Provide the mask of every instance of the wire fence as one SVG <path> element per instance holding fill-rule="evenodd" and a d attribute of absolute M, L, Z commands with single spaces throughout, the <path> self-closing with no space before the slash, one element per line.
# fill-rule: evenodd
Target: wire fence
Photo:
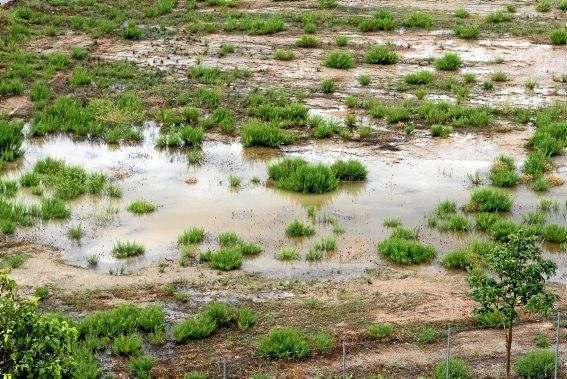
<path fill-rule="evenodd" d="M 383 371 L 394 377 L 404 378 L 417 377 L 424 374 L 424 366 L 428 367 L 429 371 L 441 364 L 445 365 L 445 379 L 451 378 L 450 361 L 454 358 L 463 359 L 471 367 L 487 366 L 482 357 L 476 358 L 467 358 L 458 349 L 464 346 L 454 346 L 453 341 L 460 332 L 455 333 L 450 326 L 446 333 L 446 346 L 444 354 L 437 354 L 438 358 L 434 362 L 424 363 L 421 367 L 404 365 L 401 358 L 399 367 L 386 367 L 376 363 L 376 358 L 381 352 L 379 347 L 377 352 L 377 344 L 373 344 L 368 341 L 343 341 L 329 353 L 314 352 L 308 360 L 300 361 L 272 360 L 260 355 L 253 354 L 244 356 L 222 357 L 216 357 L 210 364 L 188 365 L 184 367 L 185 372 L 203 373 L 209 378 L 250 378 L 255 373 L 267 373 L 267 377 L 273 377 L 275 372 L 286 372 L 283 376 L 297 378 L 313 376 L 313 361 L 325 377 L 342 378 L 351 378 L 366 377 Z M 567 378 L 567 351 L 561 351 L 560 347 L 561 337 L 561 314 L 557 313 L 553 347 L 555 358 L 553 374 L 552 378 L 557 379 Z M 503 373 L 502 360 L 497 360 L 500 366 L 495 368 Z M 349 357 L 356 357 L 356 361 L 351 361 Z M 400 343 L 401 349 L 405 343 Z"/>

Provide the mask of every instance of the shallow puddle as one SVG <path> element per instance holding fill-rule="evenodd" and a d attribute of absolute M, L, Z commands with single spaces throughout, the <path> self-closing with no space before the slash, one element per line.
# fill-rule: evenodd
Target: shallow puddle
<path fill-rule="evenodd" d="M 258 256 L 245 259 L 243 270 L 285 277 L 344 277 L 359 275 L 366 269 L 382 263 L 376 253 L 376 243 L 388 236 L 390 231 L 382 226 L 384 218 L 400 217 L 406 227 L 421 226 L 421 241 L 438 247 L 441 256 L 450 249 L 465 243 L 474 235 L 442 234 L 425 226 L 427 215 L 433 212 L 438 202 L 449 198 L 463 205 L 468 199 L 470 187 L 466 175 L 478 170 L 486 172 L 494 158 L 502 152 L 501 139 L 477 134 L 461 134 L 442 141 L 416 137 L 399 151 L 387 151 L 374 147 L 351 146 L 347 143 L 328 141 L 283 148 L 281 154 L 302 157 L 310 161 L 326 161 L 355 157 L 365 163 L 369 170 L 368 182 L 356 184 L 341 184 L 336 191 L 322 195 L 310 195 L 291 193 L 267 186 L 266 165 L 280 156 L 280 151 L 268 149 L 244 149 L 238 141 L 226 142 L 213 137 L 203 143 L 205 160 L 201 166 L 190 166 L 181 152 L 156 149 L 153 144 L 159 128 L 147 124 L 144 141 L 141 145 L 112 146 L 62 136 L 31 140 L 23 162 L 7 173 L 14 178 L 45 156 L 60 158 L 89 170 L 104 172 L 123 189 L 124 197 L 118 200 L 95 196 L 83 196 L 72 203 L 72 219 L 64 222 L 43 222 L 32 228 L 20 228 L 13 239 L 24 238 L 53 245 L 61 249 L 64 262 L 86 267 L 88 255 L 98 254 L 100 258 L 98 270 L 131 270 L 155 261 L 170 260 L 176 266 L 180 255 L 176 240 L 185 228 L 202 226 L 208 234 L 200 249 L 217 248 L 216 238 L 220 232 L 235 231 L 246 240 L 260 243 L 264 251 Z M 326 255 L 322 262 L 308 263 L 304 256 L 315 241 L 333 234 L 330 225 L 317 223 L 315 236 L 303 239 L 288 239 L 284 228 L 295 218 L 308 221 L 305 207 L 315 204 L 320 215 L 327 214 L 335 216 L 347 232 L 337 236 L 337 251 Z M 138 241 L 146 246 L 146 256 L 125 260 L 115 259 L 111 253 L 113 243 L 120 241 Z M 514 218 L 521 220 L 521 213 L 535 209 L 538 197 L 533 191 L 521 187 L 515 191 Z M 158 205 L 156 212 L 141 217 L 126 211 L 128 202 L 142 197 Z M 282 248 L 296 245 L 301 250 L 300 261 L 287 263 L 276 260 L 274 256 Z M 547 253 L 561 267 L 557 279 L 567 283 L 567 253 Z M 86 231 L 79 245 L 67 237 L 68 229 L 80 223 Z M 545 197 L 561 199 L 562 207 L 567 194 L 567 187 L 553 188 Z M 231 189 L 228 182 L 229 174 L 242 177 L 242 188 Z M 548 221 L 565 223 L 565 207 L 560 212 L 551 216 Z M 20 190 L 19 201 L 34 201 L 31 194 Z M 428 271 L 443 269 L 434 264 L 421 266 L 416 269 Z M 510 132 L 506 136 L 521 147 L 522 139 Z M 195 185 L 184 182 L 191 177 L 197 178 Z M 251 183 L 252 177 L 260 177 L 260 184 Z M 558 250 L 557 246 L 547 246 L 552 250 Z"/>

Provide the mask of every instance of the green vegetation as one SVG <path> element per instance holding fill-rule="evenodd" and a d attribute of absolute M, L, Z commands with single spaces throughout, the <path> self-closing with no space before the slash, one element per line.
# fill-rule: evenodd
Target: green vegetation
<path fill-rule="evenodd" d="M 399 59 L 397 54 L 393 50 L 392 52 L 388 46 L 383 46 L 377 45 L 370 48 L 364 56 L 365 62 L 371 64 L 383 64 L 388 65 L 397 63 Z"/>
<path fill-rule="evenodd" d="M 368 170 L 362 163 L 354 159 L 350 159 L 345 161 L 341 160 L 337 161 L 331 165 L 331 169 L 334 171 L 337 178 L 342 181 L 361 181 L 366 180 L 368 174 Z"/>
<path fill-rule="evenodd" d="M 435 77 L 433 73 L 429 71 L 423 70 L 415 73 L 407 74 L 404 78 L 404 82 L 408 84 L 417 85 L 424 85 L 432 83 L 435 79 Z"/>
<path fill-rule="evenodd" d="M 127 210 L 133 213 L 138 214 L 142 214 L 151 213 L 155 211 L 156 210 L 156 206 L 152 203 L 146 200 L 142 199 L 136 199 L 129 203 Z"/>
<path fill-rule="evenodd" d="M 311 345 L 309 344 L 308 337 L 304 332 L 294 328 L 280 328 L 271 331 L 269 334 L 261 338 L 258 344 L 258 352 L 262 355 L 280 359 L 286 359 L 290 360 L 295 359 L 301 359 L 311 355 L 312 349 Z"/>
<path fill-rule="evenodd" d="M 326 78 L 328 79 L 324 79 L 320 86 L 322 92 L 327 94 L 330 93 L 335 92 L 338 88 L 338 86 L 334 80 L 330 78 Z"/>
<path fill-rule="evenodd" d="M 514 365 L 514 371 L 519 377 L 526 378 L 549 378 L 553 377 L 555 362 L 555 352 L 550 350 L 533 350 L 519 357 Z"/>
<path fill-rule="evenodd" d="M 437 70 L 448 71 L 454 71 L 459 69 L 462 63 L 462 60 L 458 54 L 454 53 L 446 53 L 443 57 L 435 60 L 435 66 Z"/>
<path fill-rule="evenodd" d="M 459 379 L 468 379 L 471 377 L 469 373 L 469 368 L 467 364 L 463 360 L 457 359 L 449 359 L 449 372 L 447 376 L 447 361 L 442 361 L 437 365 L 435 373 L 435 379 L 443 379 L 447 377 Z"/>
<path fill-rule="evenodd" d="M 440 334 L 438 330 L 434 328 L 430 327 L 422 327 L 419 331 L 416 338 L 418 343 L 424 344 L 428 344 L 436 342 L 438 339 Z"/>
<path fill-rule="evenodd" d="M 279 251 L 276 255 L 276 259 L 282 261 L 289 261 L 296 260 L 299 258 L 299 254 L 300 254 L 298 249 L 293 247 L 291 248 L 284 248 Z"/>
<path fill-rule="evenodd" d="M 388 31 L 395 29 L 397 25 L 397 22 L 393 16 L 387 11 L 380 10 L 375 12 L 372 18 L 368 19 L 363 19 L 359 21 L 358 25 L 359 29 L 363 32 L 374 32 L 379 30 Z"/>
<path fill-rule="evenodd" d="M 355 59 L 353 55 L 347 52 L 337 51 L 333 51 L 327 55 L 324 62 L 324 66 L 326 67 L 338 69 L 349 69 L 355 67 Z"/>
<path fill-rule="evenodd" d="M 112 253 L 115 257 L 120 259 L 142 255 L 145 253 L 145 247 L 141 244 L 134 242 L 129 241 L 125 242 L 120 241 L 115 243 L 112 250 Z"/>
<path fill-rule="evenodd" d="M 276 49 L 275 55 L 276 59 L 284 61 L 289 61 L 294 59 L 295 58 L 295 54 L 294 52 L 290 50 L 278 49 L 277 51 Z"/>
<path fill-rule="evenodd" d="M 368 327 L 368 333 L 372 339 L 383 339 L 387 338 L 392 335 L 394 331 L 394 327 L 392 324 L 386 323 L 376 323 L 378 324 L 373 324 Z"/>
<path fill-rule="evenodd" d="M 407 16 L 403 21 L 403 25 L 410 28 L 429 28 L 435 24 L 431 15 L 427 13 L 418 11 L 414 11 Z"/>
<path fill-rule="evenodd" d="M 448 125 L 435 124 L 431 126 L 431 136 L 433 137 L 437 137 L 446 138 L 453 132 L 453 128 L 452 127 Z"/>
<path fill-rule="evenodd" d="M 396 237 L 391 237 L 378 244 L 378 251 L 382 257 L 398 264 L 417 264 L 430 261 L 435 257 L 436 253 L 435 248 L 423 245 L 417 242 L 402 238 Z"/>
<path fill-rule="evenodd" d="M 456 35 L 464 39 L 477 39 L 480 34 L 480 26 L 471 24 L 467 25 L 457 24 L 453 29 Z"/>
<path fill-rule="evenodd" d="M 222 248 L 218 251 L 211 253 L 209 257 L 209 266 L 214 269 L 225 271 L 233 270 L 241 267 L 243 263 L 243 253 L 239 247 L 225 247 L 227 248 Z"/>
<path fill-rule="evenodd" d="M 488 174 L 488 178 L 493 185 L 499 187 L 512 187 L 516 186 L 520 179 L 520 175 L 516 171 L 516 167 L 514 162 L 512 158 L 508 156 L 502 155 L 497 157 Z"/>
<path fill-rule="evenodd" d="M 241 133 L 242 142 L 245 147 L 262 146 L 275 148 L 283 144 L 288 143 L 294 140 L 293 136 L 288 135 L 278 127 L 268 123 L 264 123 L 260 120 L 254 119 L 245 124 Z"/>
<path fill-rule="evenodd" d="M 289 237 L 299 237 L 310 236 L 314 234 L 315 230 L 313 226 L 303 224 L 302 222 L 297 219 L 293 219 L 295 220 L 286 227 L 286 235 Z"/>
<path fill-rule="evenodd" d="M 347 45 L 348 43 L 348 37 L 343 35 L 338 35 L 335 40 L 336 45 L 340 47 L 343 47 Z"/>
<path fill-rule="evenodd" d="M 556 297 L 545 290 L 547 281 L 556 271 L 557 267 L 555 263 L 542 258 L 542 251 L 537 245 L 537 237 L 528 235 L 524 232 L 520 232 L 509 235 L 505 243 L 488 252 L 485 256 L 490 273 L 477 270 L 470 276 L 471 297 L 480 304 L 477 313 L 494 312 L 500 312 L 505 315 L 506 335 L 506 375 L 510 376 L 511 366 L 511 353 L 513 334 L 513 323 L 518 317 L 518 308 L 525 307 L 525 309 L 545 315 L 549 315 Z"/>
<path fill-rule="evenodd" d="M 484 212 L 503 212 L 510 211 L 512 206 L 512 200 L 508 194 L 502 191 L 487 187 L 483 187 L 473 191 L 471 195 L 471 199 L 469 203 L 466 207 L 467 210 L 473 212 L 477 211 Z"/>
<path fill-rule="evenodd" d="M 314 48 L 319 46 L 320 44 L 319 40 L 314 36 L 310 35 L 304 35 L 296 42 L 296 46 L 304 48 Z"/>

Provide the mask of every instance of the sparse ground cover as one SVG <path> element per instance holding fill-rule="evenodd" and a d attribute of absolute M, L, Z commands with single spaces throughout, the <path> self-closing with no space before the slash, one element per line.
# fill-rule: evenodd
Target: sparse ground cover
<path fill-rule="evenodd" d="M 451 375 L 489 377 L 503 376 L 502 316 L 486 305 L 482 313 L 469 293 L 468 279 L 499 269 L 494 259 L 520 235 L 531 237 L 558 272 L 548 267 L 551 292 L 560 295 L 551 310 L 567 310 L 564 301 L 567 242 L 564 155 L 567 132 L 564 1 L 447 4 L 440 1 L 370 5 L 352 1 L 271 2 L 150 0 L 94 3 L 21 0 L 0 8 L 0 269 L 10 269 L 22 298 L 2 272 L 2 304 L 20 304 L 34 330 L 58 330 L 57 338 L 65 343 L 50 353 L 60 359 L 33 356 L 34 368 L 0 360 L 0 373 L 6 366 L 17 376 L 36 376 L 35 368 L 72 377 L 102 377 L 107 374 L 140 377 L 214 377 L 222 375 L 214 352 L 228 357 L 231 377 L 340 376 L 340 340 L 350 345 L 348 367 L 353 376 L 445 377 L 443 338 L 448 323 L 455 327 L 456 358 L 450 362 Z M 547 371 L 554 357 L 546 349 L 553 340 L 550 315 L 538 319 L 523 311 L 514 323 L 513 373 L 528 377 Z M 24 340 L 18 347 L 5 341 L 0 351 L 28 351 Z M 24 300 L 27 295 L 37 298 L 37 306 Z M 30 356 L 18 355 L 14 362 L 23 362 Z M 540 306 L 552 298 L 537 299 Z"/>

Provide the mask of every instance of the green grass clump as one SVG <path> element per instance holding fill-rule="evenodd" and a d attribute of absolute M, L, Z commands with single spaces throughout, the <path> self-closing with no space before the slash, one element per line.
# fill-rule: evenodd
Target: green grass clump
<path fill-rule="evenodd" d="M 470 211 L 491 212 L 506 212 L 511 210 L 512 204 L 512 200 L 506 192 L 486 187 L 482 187 L 473 191 L 471 195 L 471 199 L 466 209 Z"/>
<path fill-rule="evenodd" d="M 434 328 L 430 327 L 424 327 L 419 330 L 419 331 L 417 335 L 417 342 L 423 344 L 430 344 L 436 342 L 438 339 L 440 334 L 438 330 Z"/>
<path fill-rule="evenodd" d="M 334 251 L 336 248 L 336 242 L 335 238 L 322 238 L 321 240 L 316 242 L 313 246 L 313 250 L 316 251 Z"/>
<path fill-rule="evenodd" d="M 551 10 L 552 5 L 552 1 L 550 0 L 537 0 L 536 3 L 536 10 L 539 12 L 547 12 L 550 10 Z"/>
<path fill-rule="evenodd" d="M 341 160 L 337 161 L 331 165 L 331 169 L 334 171 L 337 178 L 342 181 L 361 181 L 366 180 L 368 174 L 368 170 L 362 163 L 354 159 L 350 159 L 345 161 Z"/>
<path fill-rule="evenodd" d="M 331 191 L 337 187 L 339 180 L 331 168 L 322 164 L 310 164 L 299 158 L 287 158 L 268 166 L 268 173 L 270 178 L 274 180 L 276 187 L 295 192 L 312 193 L 319 194 Z"/>
<path fill-rule="evenodd" d="M 447 361 L 440 361 L 436 367 L 435 375 L 435 379 L 444 379 L 448 377 L 456 379 L 468 379 L 471 377 L 469 372 L 469 368 L 467 364 L 463 360 L 451 358 L 449 361 L 449 372 L 447 376 Z"/>
<path fill-rule="evenodd" d="M 244 147 L 261 146 L 275 148 L 281 145 L 292 141 L 293 137 L 287 135 L 283 130 L 278 127 L 268 123 L 264 123 L 260 120 L 254 119 L 245 124 L 241 133 L 242 142 Z"/>
<path fill-rule="evenodd" d="M 556 6 L 559 9 L 563 11 L 567 11 L 567 0 L 558 0 Z"/>
<path fill-rule="evenodd" d="M 130 334 L 128 335 L 123 335 L 115 338 L 112 346 L 112 352 L 115 354 L 127 355 L 136 354 L 140 352 L 142 347 L 143 341 L 141 337 L 136 334 Z"/>
<path fill-rule="evenodd" d="M 294 328 L 280 328 L 271 331 L 269 334 L 261 338 L 258 344 L 258 351 L 261 355 L 281 359 L 286 359 L 288 360 L 305 358 L 311 354 L 312 350 L 307 337 L 302 331 Z"/>
<path fill-rule="evenodd" d="M 332 9 L 337 7 L 338 5 L 338 0 L 319 0 L 318 3 L 320 8 L 325 9 Z"/>
<path fill-rule="evenodd" d="M 432 83 L 435 79 L 435 77 L 433 73 L 429 71 L 424 70 L 413 73 L 412 73 L 405 75 L 404 80 L 405 83 L 415 85 L 426 85 Z"/>
<path fill-rule="evenodd" d="M 240 187 L 241 182 L 241 178 L 237 176 L 233 175 L 230 175 L 229 178 L 229 183 L 230 187 Z"/>
<path fill-rule="evenodd" d="M 453 132 L 453 128 L 452 127 L 448 125 L 435 124 L 431 126 L 431 136 L 434 137 L 446 138 Z"/>
<path fill-rule="evenodd" d="M 73 59 L 80 60 L 84 59 L 88 56 L 88 52 L 85 48 L 79 47 L 72 47 L 71 50 L 71 56 Z"/>
<path fill-rule="evenodd" d="M 403 25 L 410 28 L 429 28 L 435 24 L 431 15 L 424 12 L 416 11 L 409 14 L 403 21 Z"/>
<path fill-rule="evenodd" d="M 214 252 L 210 255 L 209 265 L 211 268 L 220 270 L 224 271 L 228 271 L 240 268 L 243 263 L 243 255 L 241 249 L 238 247 L 228 247 L 226 248 L 221 248 L 221 250 Z"/>
<path fill-rule="evenodd" d="M 152 357 L 147 355 L 143 355 L 141 356 L 137 356 L 133 357 L 128 361 L 127 368 L 128 372 L 134 377 L 142 379 L 147 379 L 151 378 L 150 370 L 156 364 L 156 360 Z"/>
<path fill-rule="evenodd" d="M 513 17 L 511 14 L 508 14 L 501 11 L 495 11 L 497 12 L 492 12 L 488 14 L 485 18 L 485 21 L 489 23 L 493 23 L 495 24 L 499 23 L 512 21 Z"/>
<path fill-rule="evenodd" d="M 364 19 L 360 20 L 358 25 L 359 29 L 363 32 L 372 32 L 380 30 L 389 31 L 395 29 L 397 25 L 397 22 L 393 15 L 386 11 L 380 10 L 375 12 L 372 18 L 368 19 Z"/>
<path fill-rule="evenodd" d="M 227 31 L 236 30 L 241 30 L 253 35 L 266 35 L 276 33 L 285 29 L 285 22 L 283 18 L 279 16 L 247 16 L 243 17 L 240 15 L 235 15 L 237 17 L 230 18 L 223 28 Z"/>
<path fill-rule="evenodd" d="M 450 214 L 445 217 L 441 217 L 440 219 L 436 221 L 437 228 L 441 231 L 468 231 L 472 229 L 472 222 L 464 216 L 456 214 Z"/>
<path fill-rule="evenodd" d="M 296 248 L 283 248 L 275 255 L 276 259 L 282 261 L 288 261 L 297 260 L 299 257 L 299 250 Z"/>
<path fill-rule="evenodd" d="M 435 66 L 437 70 L 446 71 L 455 71 L 459 69 L 462 63 L 462 60 L 458 54 L 454 53 L 446 53 L 443 57 L 435 60 Z"/>
<path fill-rule="evenodd" d="M 510 235 L 519 232 L 522 228 L 522 226 L 509 219 L 502 218 L 497 220 L 488 228 L 487 232 L 497 241 L 506 241 Z"/>
<path fill-rule="evenodd" d="M 372 339 L 384 339 L 388 337 L 394 332 L 394 328 L 392 324 L 386 323 L 376 323 L 378 324 L 373 324 L 368 327 L 368 333 Z"/>
<path fill-rule="evenodd" d="M 239 244 L 242 240 L 240 236 L 237 233 L 233 232 L 224 232 L 219 234 L 218 239 L 219 244 L 223 247 L 231 247 Z"/>
<path fill-rule="evenodd" d="M 46 101 L 50 99 L 52 95 L 48 88 L 44 85 L 40 83 L 34 83 L 34 84 L 30 93 L 30 97 L 33 102 L 37 103 L 41 103 Z"/>
<path fill-rule="evenodd" d="M 69 82 L 73 88 L 80 86 L 87 85 L 91 84 L 92 80 L 92 76 L 83 68 L 81 67 L 77 67 L 73 72 L 73 73 L 69 78 Z"/>
<path fill-rule="evenodd" d="M 319 46 L 320 44 L 319 40 L 314 36 L 310 35 L 304 35 L 296 42 L 296 46 L 304 48 L 314 48 Z"/>
<path fill-rule="evenodd" d="M 24 125 L 22 122 L 14 121 L 9 122 L 6 120 L 0 118 L 0 171 L 2 170 L 3 162 L 10 162 L 24 155 L 22 147 L 24 141 L 23 130 Z"/>
<path fill-rule="evenodd" d="M 140 40 L 142 36 L 142 30 L 132 23 L 129 23 L 127 27 L 123 30 L 123 36 L 125 39 L 132 40 Z"/>
<path fill-rule="evenodd" d="M 299 237 L 310 236 L 314 234 L 315 230 L 313 226 L 304 224 L 297 219 L 293 219 L 295 220 L 286 227 L 286 235 L 289 237 Z"/>
<path fill-rule="evenodd" d="M 563 28 L 558 28 L 560 29 L 554 29 L 554 30 L 550 32 L 550 39 L 553 45 L 563 45 L 567 44 L 567 29 Z"/>
<path fill-rule="evenodd" d="M 488 174 L 488 178 L 494 186 L 501 187 L 512 187 L 516 186 L 520 179 L 520 175 L 516 171 L 516 167 L 514 162 L 512 158 L 508 156 L 502 155 L 497 157 Z"/>
<path fill-rule="evenodd" d="M 397 228 L 402 226 L 402 220 L 399 218 L 386 218 L 383 223 L 384 226 L 388 228 Z"/>
<path fill-rule="evenodd" d="M 120 259 L 125 258 L 142 255 L 145 253 L 145 247 L 141 244 L 134 242 L 129 241 L 125 242 L 120 241 L 115 243 L 112 250 L 112 253 L 115 257 Z"/>
<path fill-rule="evenodd" d="M 388 46 L 377 45 L 372 47 L 368 50 L 364 56 L 365 62 L 371 64 L 382 64 L 386 65 L 393 64 L 397 63 L 399 59 L 397 54 L 393 50 L 392 52 Z"/>
<path fill-rule="evenodd" d="M 178 237 L 178 242 L 180 245 L 184 245 L 197 244 L 202 242 L 204 237 L 205 233 L 204 229 L 196 227 L 191 228 L 186 230 Z"/>
<path fill-rule="evenodd" d="M 41 203 L 41 208 L 40 212 L 43 219 L 65 219 L 70 217 L 71 212 L 61 200 L 55 198 L 43 199 Z"/>
<path fill-rule="evenodd" d="M 288 61 L 290 61 L 294 59 L 295 58 L 295 54 L 292 50 L 277 49 L 275 53 L 275 56 L 277 60 Z"/>
<path fill-rule="evenodd" d="M 418 238 L 419 236 L 419 228 L 415 227 L 416 228 L 409 228 L 401 227 L 401 226 L 394 229 L 389 237 L 392 238 L 410 240 L 414 240 Z"/>
<path fill-rule="evenodd" d="M 562 243 L 567 242 L 567 227 L 557 224 L 549 224 L 544 227 L 541 232 L 542 237 L 545 241 L 558 243 Z"/>
<path fill-rule="evenodd" d="M 309 250 L 306 255 L 306 260 L 309 261 L 318 261 L 322 260 L 324 256 L 324 252 L 323 251 L 315 250 Z"/>
<path fill-rule="evenodd" d="M 255 255 L 259 254 L 262 250 L 261 246 L 259 244 L 251 242 L 241 242 L 239 246 L 240 250 L 243 255 Z"/>
<path fill-rule="evenodd" d="M 549 378 L 553 377 L 555 362 L 555 352 L 551 350 L 533 350 L 523 355 L 517 359 L 514 365 L 514 370 L 517 376 L 523 378 Z"/>
<path fill-rule="evenodd" d="M 347 45 L 348 43 L 348 37 L 344 35 L 338 35 L 335 40 L 336 45 L 340 47 L 343 47 Z"/>
<path fill-rule="evenodd" d="M 81 224 L 79 224 L 79 225 L 71 227 L 68 232 L 69 239 L 70 238 L 75 240 L 79 240 L 82 238 L 83 232 L 83 228 Z"/>
<path fill-rule="evenodd" d="M 480 34 L 480 27 L 477 25 L 471 25 L 473 24 L 467 25 L 457 24 L 453 29 L 456 35 L 464 39 L 477 39 Z"/>
<path fill-rule="evenodd" d="M 441 263 L 445 268 L 465 270 L 470 270 L 475 266 L 476 260 L 474 256 L 466 249 L 458 249 L 448 252 L 445 256 L 441 261 Z"/>
<path fill-rule="evenodd" d="M 207 315 L 190 316 L 182 322 L 174 326 L 172 330 L 173 338 L 176 343 L 182 343 L 188 340 L 197 340 L 206 338 L 213 334 L 217 328 L 217 322 Z"/>
<path fill-rule="evenodd" d="M 464 8 L 460 8 L 454 11 L 456 12 L 454 13 L 455 17 L 462 19 L 464 19 L 470 17 L 470 16 L 469 12 L 465 9 Z"/>
<path fill-rule="evenodd" d="M 490 108 L 482 107 L 478 108 L 444 102 L 425 101 L 420 106 L 418 110 L 419 116 L 429 122 L 435 124 L 444 124 L 456 127 L 485 127 L 490 125 L 492 121 Z"/>
<path fill-rule="evenodd" d="M 156 210 L 156 206 L 152 203 L 146 200 L 142 199 L 136 199 L 129 203 L 127 210 L 133 213 L 138 214 L 144 214 L 153 212 Z"/>
<path fill-rule="evenodd" d="M 488 311 L 490 312 L 475 313 L 475 321 L 478 326 L 484 328 L 490 328 L 495 329 L 500 328 L 504 325 L 505 317 L 500 313 L 496 311 Z"/>
<path fill-rule="evenodd" d="M 417 264 L 430 261 L 435 257 L 436 253 L 435 248 L 423 245 L 417 242 L 401 238 L 391 238 L 391 237 L 378 244 L 378 251 L 382 257 L 398 264 Z"/>
<path fill-rule="evenodd" d="M 347 52 L 337 51 L 333 51 L 327 55 L 324 61 L 324 66 L 329 68 L 342 69 L 349 69 L 355 67 L 355 59 L 353 55 Z"/>
<path fill-rule="evenodd" d="M 369 85 L 371 83 L 372 79 L 372 78 L 370 75 L 366 74 L 360 74 L 357 78 L 358 81 L 360 85 L 365 86 Z"/>
<path fill-rule="evenodd" d="M 19 78 L 15 78 L 15 79 L 8 80 L 2 79 L 2 82 L 0 84 L 0 96 L 3 95 L 20 95 L 25 89 L 25 85 Z"/>
<path fill-rule="evenodd" d="M 326 93 L 326 94 L 334 92 L 338 89 L 338 84 L 337 86 L 336 81 L 330 78 L 328 78 L 323 80 L 320 86 L 321 92 Z"/>

